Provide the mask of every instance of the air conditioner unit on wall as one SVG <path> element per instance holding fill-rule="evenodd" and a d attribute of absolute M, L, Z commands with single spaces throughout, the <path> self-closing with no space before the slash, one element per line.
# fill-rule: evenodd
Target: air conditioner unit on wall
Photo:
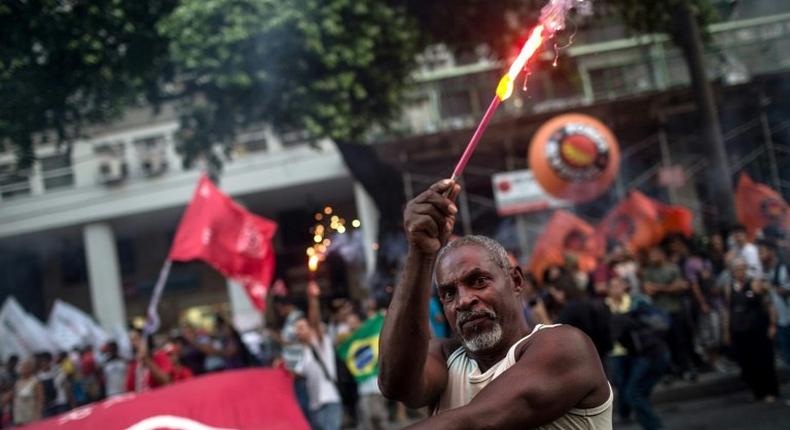
<path fill-rule="evenodd" d="M 99 181 L 104 184 L 115 184 L 124 180 L 127 175 L 127 167 L 125 162 L 120 157 L 112 156 L 106 156 L 108 157 L 103 157 L 99 160 L 98 169 Z"/>
<path fill-rule="evenodd" d="M 159 151 L 155 151 L 145 154 L 141 159 L 141 167 L 144 173 L 148 177 L 154 177 L 166 172 L 168 165 L 165 156 Z"/>

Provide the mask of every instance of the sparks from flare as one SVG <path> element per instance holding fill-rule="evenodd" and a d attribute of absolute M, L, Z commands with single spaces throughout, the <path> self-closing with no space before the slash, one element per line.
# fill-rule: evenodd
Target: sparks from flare
<path fill-rule="evenodd" d="M 508 71 L 500 80 L 496 90 L 496 93 L 454 170 L 452 176 L 453 181 L 457 181 L 468 162 L 491 118 L 501 102 L 509 98 L 513 94 L 515 80 L 522 69 L 526 67 L 527 63 L 544 41 L 544 25 L 538 25 L 532 31 L 529 38 L 525 43 L 518 55 L 511 65 Z"/>
<path fill-rule="evenodd" d="M 513 92 L 515 80 L 522 69 L 526 68 L 528 62 L 534 55 L 545 39 L 553 37 L 555 33 L 564 29 L 566 16 L 571 9 L 589 6 L 587 0 L 551 0 L 541 11 L 540 24 L 535 27 L 516 58 L 511 65 L 508 71 L 500 80 L 496 89 L 496 94 L 493 98 L 455 168 L 451 177 L 452 181 L 458 181 L 489 122 L 501 102 L 509 98 Z"/>

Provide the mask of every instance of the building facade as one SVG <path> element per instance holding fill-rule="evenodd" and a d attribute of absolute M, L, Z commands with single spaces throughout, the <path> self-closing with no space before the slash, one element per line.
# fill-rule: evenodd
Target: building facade
<path fill-rule="evenodd" d="M 88 138 L 74 143 L 70 152 L 54 146 L 36 148 L 38 160 L 29 172 L 15 173 L 13 153 L 0 154 L 0 299 L 14 294 L 28 310 L 44 318 L 57 297 L 91 312 L 107 329 L 143 315 L 176 228 L 203 167 L 184 168 L 175 149 L 177 114 L 167 107 L 156 114 L 145 108 L 132 109 L 119 121 L 88 130 Z M 584 111 L 603 120 L 615 131 L 623 152 L 622 168 L 613 189 L 594 204 L 576 208 L 594 219 L 632 186 L 666 201 L 687 205 L 704 217 L 707 201 L 694 185 L 694 178 L 705 169 L 708 155 L 698 150 L 695 106 L 683 57 L 666 36 L 630 36 L 616 21 L 604 20 L 580 27 L 574 44 L 560 51 L 556 68 L 551 49 L 533 65 L 525 88 L 501 107 L 465 174 L 458 233 L 483 233 L 499 238 L 525 262 L 531 244 L 547 214 L 498 218 L 492 199 L 491 174 L 526 167 L 528 142 L 539 125 L 558 113 Z M 350 289 L 359 293 L 366 269 L 370 271 L 375 257 L 378 215 L 376 207 L 352 175 L 332 141 L 312 145 L 296 136 L 280 136 L 263 127 L 240 135 L 221 176 L 219 187 L 253 212 L 277 221 L 280 227 L 274 243 L 278 257 L 277 275 L 298 290 L 307 278 L 305 248 L 311 244 L 314 214 L 327 206 L 348 219 L 357 218 L 362 225 L 355 237 L 361 242 L 364 264 L 325 264 L 318 276 L 340 295 Z M 790 190 L 790 121 L 790 55 L 790 7 L 782 2 L 745 2 L 710 29 L 711 41 L 707 54 L 710 77 L 716 86 L 722 126 L 734 171 L 749 170 L 752 175 L 786 193 Z M 405 198 L 415 195 L 431 182 L 448 176 L 494 90 L 503 65 L 484 56 L 461 62 L 437 47 L 415 74 L 417 84 L 393 133 L 371 137 L 380 158 L 399 169 Z M 228 282 L 207 266 L 198 262 L 174 265 L 161 306 L 164 323 L 173 324 L 199 308 L 211 311 L 232 311 L 239 321 L 259 321 L 239 286 Z M 688 180 L 685 186 L 668 189 L 658 178 L 665 167 L 680 167 Z"/>

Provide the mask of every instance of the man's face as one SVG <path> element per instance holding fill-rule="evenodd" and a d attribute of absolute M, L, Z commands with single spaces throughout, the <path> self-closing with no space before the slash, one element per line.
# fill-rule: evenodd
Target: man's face
<path fill-rule="evenodd" d="M 467 245 L 450 251 L 439 263 L 436 272 L 438 295 L 442 303 L 447 321 L 463 341 L 467 349 L 472 352 L 487 350 L 494 347 L 501 341 L 504 327 L 510 327 L 515 325 L 513 320 L 520 314 L 520 301 L 518 294 L 523 286 L 523 282 L 519 282 L 516 289 L 510 274 L 496 264 L 482 247 L 474 245 Z"/>
<path fill-rule="evenodd" d="M 740 231 L 735 231 L 733 234 L 733 240 L 740 246 L 744 245 L 747 241 L 747 237 L 745 231 L 741 231 L 739 230 Z"/>
<path fill-rule="evenodd" d="M 734 278 L 739 281 L 742 281 L 746 279 L 747 269 L 747 265 L 744 261 L 739 261 L 734 264 L 733 273 Z"/>
<path fill-rule="evenodd" d="M 616 298 L 618 299 L 624 296 L 627 290 L 627 284 L 623 279 L 618 277 L 613 277 L 615 278 L 610 279 L 608 292 L 610 297 Z"/>
<path fill-rule="evenodd" d="M 309 342 L 311 337 L 311 330 L 309 325 L 306 319 L 302 318 L 295 322 L 294 329 L 294 333 L 299 341 L 303 343 Z"/>
<path fill-rule="evenodd" d="M 130 344 L 134 352 L 135 351 L 139 351 L 141 346 L 142 338 L 138 332 L 133 330 L 129 332 L 129 336 Z"/>
<path fill-rule="evenodd" d="M 773 262 L 773 260 L 774 254 L 772 249 L 767 246 L 762 245 L 758 247 L 759 257 L 762 263 L 768 264 Z"/>
<path fill-rule="evenodd" d="M 664 251 L 657 247 L 654 247 L 649 250 L 648 258 L 650 263 L 654 265 L 659 265 L 664 263 L 665 257 Z"/>

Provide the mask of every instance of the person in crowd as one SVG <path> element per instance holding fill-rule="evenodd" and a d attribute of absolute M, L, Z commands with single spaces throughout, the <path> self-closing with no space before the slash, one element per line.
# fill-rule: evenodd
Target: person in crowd
<path fill-rule="evenodd" d="M 185 367 L 189 368 L 193 375 L 199 375 L 205 373 L 205 366 L 206 354 L 200 349 L 194 346 L 191 342 L 187 341 L 187 338 L 192 339 L 196 342 L 200 343 L 199 337 L 194 327 L 188 324 L 184 324 L 180 330 L 181 334 L 173 339 L 174 344 L 180 349 L 180 361 Z"/>
<path fill-rule="evenodd" d="M 604 303 L 589 298 L 584 290 L 580 290 L 574 277 L 564 275 L 557 280 L 556 284 L 548 288 L 555 302 L 559 304 L 560 310 L 555 322 L 570 325 L 579 329 L 590 337 L 603 363 L 612 347 L 610 328 L 610 312 Z"/>
<path fill-rule="evenodd" d="M 600 258 L 597 260 L 597 264 L 590 276 L 592 289 L 591 292 L 592 296 L 602 299 L 606 298 L 608 294 L 608 283 L 614 274 L 611 263 L 611 256 L 607 256 L 606 258 Z"/>
<path fill-rule="evenodd" d="M 775 401 L 778 394 L 778 384 L 775 366 L 772 338 L 775 334 L 776 328 L 774 316 L 770 306 L 770 301 L 766 283 L 758 279 L 754 279 L 749 276 L 749 263 L 743 258 L 737 257 L 732 260 L 732 279 L 725 293 L 729 311 L 729 340 L 741 371 L 742 378 L 748 385 L 756 399 L 771 403 Z"/>
<path fill-rule="evenodd" d="M 316 282 L 312 281 L 308 285 L 307 291 L 308 297 L 308 313 L 307 318 L 301 318 L 295 322 L 294 330 L 297 338 L 303 349 L 301 361 L 296 365 L 297 372 L 305 377 L 310 409 L 310 422 L 313 430 L 340 430 L 343 416 L 341 398 L 337 385 L 337 375 L 334 346 L 331 338 L 327 335 L 320 316 L 320 288 Z"/>
<path fill-rule="evenodd" d="M 356 315 L 353 303 L 349 300 L 345 298 L 337 298 L 331 301 L 331 312 L 329 322 L 327 325 L 327 334 L 336 342 L 350 334 L 354 330 L 351 330 L 348 324 L 349 319 L 352 315 Z"/>
<path fill-rule="evenodd" d="M 627 379 L 630 368 L 630 358 L 628 354 L 628 350 L 619 342 L 614 342 L 613 347 L 609 354 L 608 363 L 608 367 L 610 378 L 618 393 L 617 406 L 616 410 L 621 421 L 625 421 L 630 418 L 631 412 L 629 404 L 624 398 L 623 394 L 625 391 Z M 617 315 L 626 314 L 632 310 L 632 299 L 629 293 L 629 286 L 625 280 L 617 275 L 609 279 L 608 286 L 608 294 L 605 302 L 609 308 L 612 316 L 611 321 L 612 322 L 611 333 L 619 332 L 615 326 L 618 320 Z"/>
<path fill-rule="evenodd" d="M 762 278 L 768 286 L 772 305 L 776 315 L 776 339 L 783 362 L 790 367 L 790 272 L 786 264 L 779 261 L 776 243 L 768 239 L 759 243 L 758 249 L 763 270 Z"/>
<path fill-rule="evenodd" d="M 100 400 L 101 396 L 101 379 L 100 370 L 93 352 L 93 345 L 85 345 L 80 353 L 79 366 L 80 377 L 88 402 Z"/>
<path fill-rule="evenodd" d="M 213 341 L 209 342 L 202 342 L 195 338 L 188 332 L 181 333 L 190 345 L 204 353 L 210 363 L 206 365 L 207 371 L 215 371 L 235 369 L 251 366 L 255 361 L 252 354 L 249 350 L 236 329 L 220 315 L 215 315 L 215 335 Z"/>
<path fill-rule="evenodd" d="M 14 387 L 13 396 L 13 421 L 15 425 L 22 425 L 31 423 L 42 418 L 45 404 L 44 391 L 42 384 L 36 375 L 36 363 L 34 357 L 29 357 L 21 361 L 19 368 L 19 375 Z"/>
<path fill-rule="evenodd" d="M 670 323 L 669 346 L 674 375 L 678 377 L 686 377 L 692 380 L 696 379 L 696 373 L 692 366 L 691 360 L 693 351 L 692 329 L 684 303 L 689 290 L 689 283 L 683 278 L 677 265 L 669 261 L 664 250 L 659 246 L 653 246 L 648 251 L 648 264 L 643 273 L 643 292 L 651 298 L 657 307 L 669 315 Z"/>
<path fill-rule="evenodd" d="M 105 396 L 110 397 L 124 393 L 127 388 L 126 384 L 127 366 L 126 362 L 119 354 L 118 344 L 114 341 L 111 341 L 106 344 L 105 349 L 106 357 L 102 368 L 105 391 Z"/>
<path fill-rule="evenodd" d="M 41 383 L 44 395 L 44 402 L 43 417 L 51 417 L 62 413 L 68 410 L 74 404 L 70 397 L 71 389 L 66 375 L 59 365 L 53 363 L 53 358 L 51 353 L 47 352 L 42 352 L 37 356 L 38 366 L 38 371 L 37 376 Z"/>
<path fill-rule="evenodd" d="M 671 324 L 670 319 L 662 310 L 638 296 L 630 296 L 630 304 L 626 310 L 626 296 L 618 293 L 625 289 L 623 284 L 615 282 L 611 303 L 616 310 L 612 318 L 612 331 L 614 340 L 625 349 L 625 356 L 623 372 L 614 378 L 623 404 L 620 414 L 633 412 L 637 421 L 644 430 L 654 430 L 663 428 L 662 421 L 654 410 L 650 401 L 651 393 L 669 367 L 669 350 L 665 340 Z M 613 297 L 621 297 L 619 303 Z"/>
<path fill-rule="evenodd" d="M 735 258 L 741 258 L 747 265 L 747 276 L 751 279 L 758 279 L 762 274 L 762 270 L 758 250 L 755 244 L 748 240 L 746 228 L 742 225 L 736 225 L 731 231 L 732 245 L 727 255 L 727 261 L 731 261 Z"/>
<path fill-rule="evenodd" d="M 707 240 L 707 255 L 713 267 L 713 272 L 716 277 L 727 268 L 726 265 L 727 251 L 724 237 L 726 236 L 719 232 L 708 235 Z"/>
<path fill-rule="evenodd" d="M 10 355 L 0 370 L 0 428 L 6 428 L 13 424 L 12 412 L 13 400 L 13 396 L 15 384 L 18 377 L 17 367 L 19 362 L 19 357 L 16 355 Z"/>
<path fill-rule="evenodd" d="M 444 317 L 440 301 L 439 300 L 435 293 L 432 293 L 429 304 L 429 315 L 432 333 L 435 338 L 445 338 L 449 337 L 449 328 Z"/>
<path fill-rule="evenodd" d="M 531 331 L 523 315 L 521 295 L 524 291 L 524 277 L 519 266 L 510 266 L 505 249 L 493 239 L 480 236 L 468 236 L 446 243 L 453 229 L 457 208 L 453 201 L 461 187 L 451 180 L 442 180 L 409 202 L 404 213 L 404 224 L 409 248 L 402 274 L 387 313 L 380 339 L 380 367 L 379 384 L 384 396 L 402 401 L 413 408 L 435 405 L 434 415 L 414 425 L 410 429 L 463 428 L 556 428 L 611 429 L 612 393 L 593 343 L 578 329 L 567 326 L 535 326 Z M 457 338 L 432 341 L 427 318 L 415 318 L 415 315 L 427 315 L 432 284 L 436 284 L 446 317 Z"/>
<path fill-rule="evenodd" d="M 567 254 L 563 257 L 565 261 L 564 266 L 564 270 L 566 274 L 570 276 L 578 289 L 584 292 L 588 292 L 590 281 L 590 275 L 581 269 L 578 257 L 572 254 Z"/>
<path fill-rule="evenodd" d="M 300 408 L 307 419 L 310 421 L 310 410 L 306 382 L 304 376 L 297 369 L 297 364 L 303 361 L 304 349 L 296 335 L 296 322 L 304 318 L 304 314 L 294 304 L 292 299 L 287 295 L 276 295 L 273 299 L 273 307 L 276 313 L 283 321 L 282 328 L 280 334 L 280 340 L 282 344 L 282 358 L 284 367 L 292 373 L 294 377 L 294 389 Z"/>
<path fill-rule="evenodd" d="M 372 377 L 357 384 L 359 402 L 358 402 L 360 430 L 385 430 L 387 427 L 387 423 L 389 415 L 387 400 L 382 394 L 378 385 L 378 378 Z M 376 298 L 375 302 L 376 314 L 369 316 L 372 317 L 380 313 L 385 313 L 389 297 L 380 296 Z"/>
<path fill-rule="evenodd" d="M 330 337 L 335 345 L 339 344 L 350 336 L 360 326 L 362 321 L 354 306 L 353 301 L 343 298 L 336 298 L 330 303 L 332 310 L 329 323 L 326 327 L 326 335 Z M 344 427 L 356 427 L 359 418 L 358 409 L 359 396 L 357 383 L 345 364 L 337 356 L 335 357 L 337 374 L 336 380 L 343 404 L 344 416 Z"/>
<path fill-rule="evenodd" d="M 641 284 L 639 279 L 640 267 L 637 261 L 627 248 L 621 245 L 615 245 L 610 254 L 610 264 L 612 272 L 612 276 L 617 276 L 624 280 L 628 285 L 630 294 L 637 295 L 641 293 Z"/>
<path fill-rule="evenodd" d="M 539 289 L 539 283 L 533 274 L 529 273 L 524 273 L 524 279 L 525 285 L 522 297 L 523 303 L 523 311 L 525 319 L 530 326 L 534 326 L 538 324 L 551 324 L 551 319 L 542 296 L 549 294 L 547 288 Z"/>
<path fill-rule="evenodd" d="M 150 336 L 143 336 L 143 331 L 135 328 L 130 331 L 129 336 L 132 347 L 134 358 L 127 367 L 126 390 L 130 392 L 142 392 L 165 385 L 171 382 L 171 376 L 172 364 L 169 358 L 165 352 L 160 350 L 154 351 L 153 341 Z"/>
<path fill-rule="evenodd" d="M 4 365 L 0 371 L 0 385 L 13 386 L 16 381 L 18 377 L 18 373 L 17 369 L 19 362 L 19 356 L 12 354 L 8 358 Z"/>
<path fill-rule="evenodd" d="M 167 355 L 171 362 L 170 381 L 173 383 L 185 380 L 190 379 L 194 376 L 190 369 L 181 363 L 181 352 L 176 344 L 172 342 L 169 342 L 163 346 L 162 351 Z"/>

